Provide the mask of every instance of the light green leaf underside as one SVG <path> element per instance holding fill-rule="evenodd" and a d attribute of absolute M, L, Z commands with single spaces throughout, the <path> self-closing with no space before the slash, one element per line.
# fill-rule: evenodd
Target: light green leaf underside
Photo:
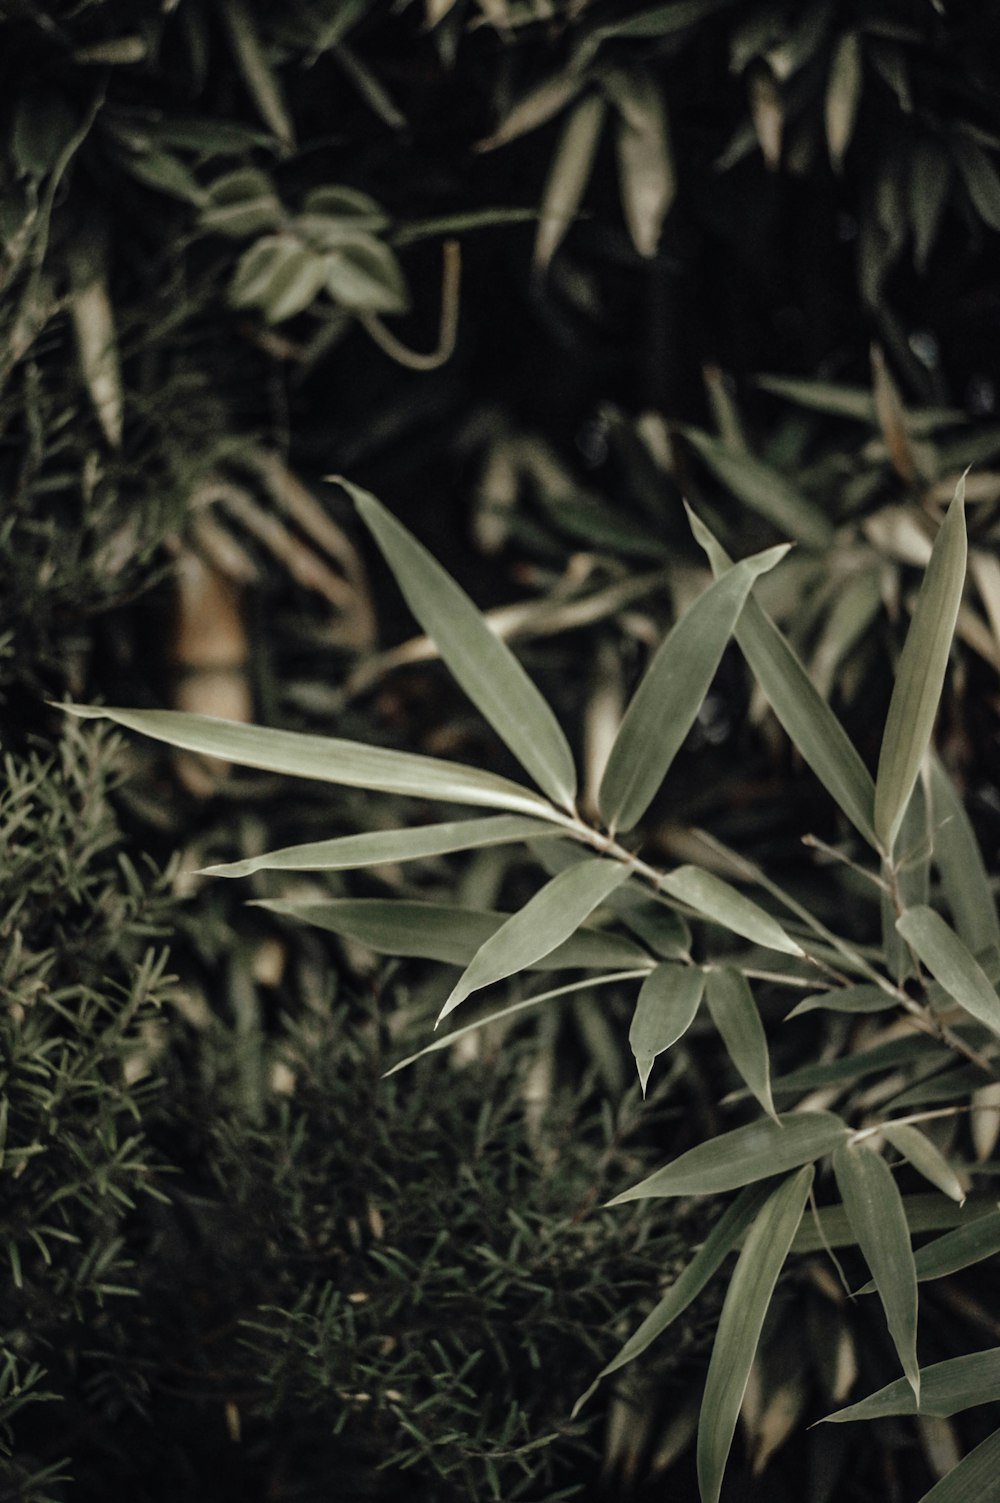
<path fill-rule="evenodd" d="M 965 1199 L 965 1192 L 954 1170 L 934 1143 L 916 1125 L 901 1123 L 885 1123 L 882 1130 L 887 1141 L 926 1179 L 951 1199 L 961 1205 Z"/>
<path fill-rule="evenodd" d="M 769 1058 L 766 1036 L 752 992 L 744 976 L 730 966 L 709 971 L 707 983 L 707 1002 L 710 1014 L 736 1070 L 770 1117 L 776 1117 L 771 1091 Z"/>
<path fill-rule="evenodd" d="M 801 660 L 753 596 L 749 597 L 733 634 L 772 710 L 798 751 L 847 817 L 872 846 L 877 845 L 873 820 L 874 782 L 839 721 L 817 690 Z M 694 537 L 707 554 L 714 574 L 719 577 L 732 561 L 705 525 L 687 508 Z"/>
<path fill-rule="evenodd" d="M 429 959 L 448 964 L 467 965 L 483 945 L 506 925 L 511 915 L 403 900 L 344 899 L 325 901 L 269 900 L 253 904 L 281 915 L 294 918 L 346 938 L 354 939 L 380 954 Z M 593 929 L 580 929 L 570 940 L 523 968 L 545 970 L 568 968 L 639 967 L 652 964 L 643 950 L 628 939 Z"/>
<path fill-rule="evenodd" d="M 944 894 L 959 936 L 973 953 L 994 946 L 1000 947 L 1000 918 L 978 842 L 961 798 L 937 757 L 932 754 L 930 760 L 930 788 L 934 845 L 933 857 L 940 873 Z"/>
<path fill-rule="evenodd" d="M 518 912 L 509 917 L 499 929 L 482 943 L 449 996 L 439 1016 L 439 1022 L 473 992 L 537 964 L 570 941 L 580 926 L 611 892 L 629 877 L 628 868 L 620 864 L 592 859 L 573 866 L 553 878 Z M 613 963 L 603 958 L 601 964 Z"/>
<path fill-rule="evenodd" d="M 795 956 L 801 956 L 803 951 L 774 918 L 728 883 L 714 874 L 687 864 L 662 877 L 659 884 L 662 890 L 680 902 L 732 932 L 759 945 Z"/>
<path fill-rule="evenodd" d="M 903 1370 L 919 1403 L 920 1377 L 916 1353 L 917 1307 L 917 1282 L 908 1224 L 895 1178 L 881 1157 L 863 1144 L 842 1144 L 833 1155 L 834 1174 L 856 1238 L 870 1269 Z"/>
<path fill-rule="evenodd" d="M 623 1345 L 614 1358 L 602 1369 L 586 1392 L 577 1400 L 572 1413 L 573 1418 L 596 1390 L 602 1379 L 623 1367 L 646 1350 L 695 1299 L 731 1252 L 738 1246 L 771 1192 L 771 1184 L 757 1183 L 744 1188 L 719 1219 L 689 1263 L 656 1306 Z"/>
<path fill-rule="evenodd" d="M 200 874 L 225 877 L 244 877 L 260 871 L 335 871 L 424 858 L 465 850 L 541 838 L 551 838 L 561 833 L 559 828 L 525 817 L 500 815 L 476 820 L 466 820 L 402 829 L 378 831 L 292 846 L 235 862 L 206 867 Z"/>
<path fill-rule="evenodd" d="M 1000 1431 L 996 1431 L 967 1454 L 958 1465 L 926 1493 L 919 1503 L 996 1503 L 998 1495 L 998 1472 L 1000 1468 Z"/>
<path fill-rule="evenodd" d="M 718 1503 L 725 1467 L 764 1322 L 776 1284 L 800 1222 L 815 1172 L 810 1164 L 779 1186 L 758 1214 L 748 1234 L 729 1285 L 713 1347 L 702 1404 L 697 1443 L 697 1470 L 702 1503 Z"/>
<path fill-rule="evenodd" d="M 643 1096 L 654 1060 L 680 1039 L 694 1021 L 705 987 L 705 974 L 700 968 L 663 962 L 651 972 L 640 990 L 628 1036 L 630 1045 L 636 1064 Z"/>
<path fill-rule="evenodd" d="M 874 984 L 859 984 L 853 986 L 835 989 L 807 997 L 787 1014 L 786 1021 L 816 1010 L 828 1010 L 836 1012 L 863 1014 L 874 1013 L 898 1007 L 901 1001 Z"/>
<path fill-rule="evenodd" d="M 884 853 L 890 855 L 933 730 L 964 585 L 967 551 L 964 511 L 964 476 L 936 539 L 902 651 L 880 751 L 874 806 L 875 830 Z"/>
<path fill-rule="evenodd" d="M 613 1205 L 644 1198 L 684 1196 L 721 1193 L 795 1168 L 824 1156 L 846 1140 L 849 1130 L 838 1116 L 823 1111 L 780 1114 L 776 1119 L 766 1118 L 725 1133 L 696 1146 L 608 1203 Z"/>
<path fill-rule="evenodd" d="M 1000 998 L 983 970 L 958 936 L 933 909 L 919 905 L 903 913 L 897 921 L 897 929 L 948 994 L 972 1016 L 1000 1036 Z"/>
<path fill-rule="evenodd" d="M 694 429 L 685 427 L 681 431 L 716 477 L 740 500 L 782 532 L 814 548 L 825 550 L 832 541 L 833 527 L 818 505 L 808 500 L 779 472 L 751 455 L 735 453 L 722 442 Z"/>
<path fill-rule="evenodd" d="M 493 632 L 467 595 L 425 548 L 371 494 L 339 478 L 354 501 L 360 515 L 381 550 L 412 613 L 434 643 L 457 682 L 542 790 L 557 804 L 571 808 L 576 794 L 576 774 L 571 749 L 552 711 L 506 644 Z"/>
<path fill-rule="evenodd" d="M 1000 1347 L 940 1362 L 921 1369 L 920 1405 L 918 1410 L 912 1389 L 906 1379 L 897 1380 L 850 1406 L 824 1417 L 824 1423 L 841 1423 L 852 1420 L 866 1420 L 919 1413 L 946 1418 L 970 1408 L 1000 1399 Z"/>
<path fill-rule="evenodd" d="M 784 547 L 768 550 L 735 566 L 710 586 L 675 624 L 655 654 L 627 709 L 610 754 L 598 793 L 601 815 L 610 829 L 629 830 L 642 818 L 695 721 L 755 578 L 775 565 L 788 549 Z"/>
<path fill-rule="evenodd" d="M 184 712 L 161 710 L 136 710 L 63 705 L 63 709 L 81 718 L 103 718 L 172 746 L 259 770 L 383 792 L 518 811 L 551 821 L 555 813 L 543 797 L 504 778 L 459 763 L 342 740 L 256 726 Z"/>

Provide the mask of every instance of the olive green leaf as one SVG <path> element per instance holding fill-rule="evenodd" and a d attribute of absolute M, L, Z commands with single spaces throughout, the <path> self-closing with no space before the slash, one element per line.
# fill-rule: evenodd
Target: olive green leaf
<path fill-rule="evenodd" d="M 907 910 L 897 919 L 896 928 L 947 993 L 972 1016 L 1000 1036 L 1000 998 L 983 969 L 958 936 L 935 911 L 926 906 L 918 906 Z"/>
<path fill-rule="evenodd" d="M 603 85 L 618 114 L 616 141 L 620 194 L 626 221 L 633 244 L 640 255 L 647 258 L 656 255 L 664 220 L 674 199 L 677 185 L 667 117 L 660 87 L 646 70 L 634 67 L 627 72 L 613 71 L 604 76 Z"/>
<path fill-rule="evenodd" d="M 772 568 L 788 550 L 783 545 L 744 560 L 711 585 L 678 621 L 659 647 L 627 709 L 611 751 L 599 791 L 600 811 L 610 830 L 630 830 L 644 814 L 695 720 L 756 577 Z"/>
<path fill-rule="evenodd" d="M 661 877 L 659 885 L 662 890 L 710 920 L 752 942 L 790 955 L 801 956 L 804 952 L 773 917 L 727 882 L 714 874 L 693 866 L 685 865 Z"/>
<path fill-rule="evenodd" d="M 770 1083 L 770 1068 L 766 1036 L 754 998 L 746 978 L 734 968 L 723 966 L 708 973 L 706 998 L 710 1014 L 735 1068 L 769 1116 L 776 1118 Z"/>
<path fill-rule="evenodd" d="M 927 1492 L 918 1503 L 995 1503 L 997 1496 L 997 1478 L 1000 1467 L 1000 1431 L 996 1431 L 985 1439 L 962 1459 L 959 1464 Z"/>
<path fill-rule="evenodd" d="M 702 1405 L 697 1444 L 697 1470 L 702 1503 L 718 1503 L 725 1467 L 767 1311 L 780 1273 L 801 1219 L 815 1174 L 812 1165 L 805 1166 L 778 1187 L 759 1212 L 747 1236 L 728 1289 L 712 1351 Z"/>
<path fill-rule="evenodd" d="M 906 1215 L 894 1176 L 881 1157 L 863 1142 L 855 1144 L 842 1143 L 833 1154 L 834 1173 L 849 1219 L 874 1280 L 886 1317 L 888 1327 L 906 1376 L 919 1403 L 920 1375 L 916 1352 L 917 1308 L 917 1281 Z"/>
<path fill-rule="evenodd" d="M 564 127 L 548 175 L 539 212 L 539 221 L 534 250 L 534 261 L 538 271 L 544 271 L 550 263 L 578 209 L 591 174 L 607 106 L 602 96 L 595 93 L 578 100 Z"/>
<path fill-rule="evenodd" d="M 906 1379 L 896 1380 L 861 1400 L 824 1418 L 823 1423 L 838 1423 L 920 1413 L 946 1418 L 970 1408 L 1000 1399 L 1000 1347 L 943 1361 L 921 1369 L 920 1403 L 918 1408 L 911 1386 Z"/>
<path fill-rule="evenodd" d="M 570 747 L 552 712 L 511 651 L 489 627 L 466 594 L 433 557 L 372 495 L 346 481 L 337 479 L 353 499 L 359 513 L 383 553 L 414 616 L 434 643 L 455 679 L 536 782 L 557 804 L 572 807 L 576 791 L 576 775 Z"/>
<path fill-rule="evenodd" d="M 682 1037 L 694 1020 L 705 988 L 705 974 L 700 968 L 665 962 L 656 967 L 646 979 L 640 991 L 629 1032 L 629 1043 L 636 1063 L 643 1097 L 654 1060 Z"/>
<path fill-rule="evenodd" d="M 740 1187 L 819 1159 L 845 1142 L 849 1131 L 843 1121 L 833 1113 L 821 1111 L 781 1114 L 777 1118 L 760 1120 L 720 1135 L 696 1146 L 608 1203 L 614 1205 L 638 1199 L 713 1194 Z"/>
<path fill-rule="evenodd" d="M 323 255 L 323 285 L 335 302 L 349 311 L 383 313 L 402 313 L 408 311 L 410 300 L 403 272 L 394 251 L 376 236 L 363 232 L 338 234 L 336 244 L 329 244 Z"/>
<path fill-rule="evenodd" d="M 736 497 L 782 532 L 811 547 L 822 550 L 829 547 L 833 536 L 832 525 L 817 504 L 806 499 L 781 473 L 752 456 L 734 453 L 723 443 L 694 428 L 684 427 L 680 430 L 712 472 Z"/>
<path fill-rule="evenodd" d="M 584 921 L 629 875 L 628 868 L 621 864 L 594 859 L 572 866 L 552 879 L 518 912 L 513 915 L 483 943 L 452 990 L 438 1018 L 439 1023 L 473 992 L 525 969 L 548 957 L 573 936 Z"/>
<path fill-rule="evenodd" d="M 973 1265 L 1000 1252 L 1000 1212 L 992 1210 L 966 1225 L 962 1225 L 918 1249 L 914 1257 L 918 1282 L 928 1281 L 939 1278 Z"/>
<path fill-rule="evenodd" d="M 947 668 L 948 658 L 964 585 L 967 551 L 964 511 L 964 477 L 959 481 L 953 500 L 935 543 L 902 651 L 881 746 L 876 783 L 874 811 L 875 830 L 886 856 L 889 860 L 930 739 Z"/>
<path fill-rule="evenodd" d="M 933 828 L 933 858 L 940 874 L 945 897 L 957 932 L 973 954 L 994 945 L 1000 947 L 1000 920 L 978 841 L 961 798 L 937 757 L 932 754 L 930 761 L 930 790 Z"/>
<path fill-rule="evenodd" d="M 786 1021 L 798 1016 L 821 1009 L 837 1012 L 865 1014 L 883 1011 L 900 1006 L 900 1000 L 875 984 L 858 984 L 842 988 L 836 988 L 807 997 L 793 1008 L 786 1016 Z"/>
<path fill-rule="evenodd" d="M 902 1197 L 910 1234 L 945 1231 L 968 1222 L 970 1226 L 990 1217 L 993 1202 L 967 1202 L 961 1210 L 953 1202 L 944 1200 L 937 1194 L 917 1194 Z M 841 1203 L 822 1207 L 803 1223 L 796 1236 L 793 1250 L 797 1252 L 815 1252 L 831 1247 L 857 1246 L 857 1238 L 849 1220 L 846 1209 Z M 874 1283 L 870 1282 L 857 1293 L 875 1293 Z M 920 1251 L 914 1256 L 919 1268 Z"/>
<path fill-rule="evenodd" d="M 859 37 L 856 32 L 846 32 L 840 38 L 832 61 L 825 99 L 825 123 L 828 150 L 832 167 L 839 172 L 852 137 L 862 88 L 862 69 Z"/>
<path fill-rule="evenodd" d="M 933 1142 L 917 1127 L 911 1124 L 887 1122 L 883 1124 L 882 1131 L 885 1138 L 927 1180 L 960 1205 L 966 1200 L 965 1192 L 955 1172 Z"/>

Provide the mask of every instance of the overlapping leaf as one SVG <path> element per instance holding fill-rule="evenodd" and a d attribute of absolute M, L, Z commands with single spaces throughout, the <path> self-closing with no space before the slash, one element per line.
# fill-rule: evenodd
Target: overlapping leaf
<path fill-rule="evenodd" d="M 707 983 L 707 1000 L 709 1011 L 735 1068 L 769 1116 L 776 1118 L 770 1083 L 770 1067 L 766 1036 L 752 992 L 744 976 L 732 967 L 720 967 L 709 972 Z"/>
<path fill-rule="evenodd" d="M 705 987 L 705 973 L 700 968 L 664 962 L 652 971 L 640 990 L 629 1032 L 629 1042 L 636 1064 L 643 1096 L 655 1058 L 679 1040 L 694 1021 Z"/>

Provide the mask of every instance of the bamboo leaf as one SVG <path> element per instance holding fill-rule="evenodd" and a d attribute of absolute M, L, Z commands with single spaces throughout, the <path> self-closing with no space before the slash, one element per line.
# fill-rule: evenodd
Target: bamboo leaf
<path fill-rule="evenodd" d="M 945 1194 L 960 1205 L 964 1203 L 966 1197 L 965 1192 L 955 1172 L 933 1142 L 918 1128 L 910 1124 L 886 1122 L 882 1128 L 883 1134 L 889 1143 L 921 1174 Z"/>
<path fill-rule="evenodd" d="M 961 1460 L 959 1464 L 925 1494 L 919 1503 L 997 1503 L 997 1477 L 1000 1466 L 1000 1431 L 996 1431 L 977 1446 Z"/>
<path fill-rule="evenodd" d="M 722 1193 L 818 1159 L 845 1142 L 849 1131 L 841 1119 L 830 1112 L 783 1113 L 776 1118 L 760 1120 L 720 1135 L 693 1148 L 635 1186 L 613 1198 L 610 1206 L 640 1199 Z"/>
<path fill-rule="evenodd" d="M 610 829 L 631 829 L 644 814 L 695 720 L 756 577 L 772 568 L 788 550 L 780 546 L 743 561 L 712 584 L 677 622 L 661 644 L 628 707 L 611 751 L 598 795 L 601 814 Z"/>
<path fill-rule="evenodd" d="M 572 807 L 576 791 L 576 775 L 571 751 L 553 713 L 508 647 L 493 633 L 466 594 L 431 555 L 372 495 L 340 479 L 385 557 L 414 616 L 433 641 L 455 679 L 538 784 L 557 804 Z"/>
<path fill-rule="evenodd" d="M 550 263 L 578 209 L 590 176 L 606 111 L 606 102 L 599 94 L 592 94 L 577 102 L 564 128 L 551 165 L 543 194 L 534 251 L 534 261 L 538 271 L 544 271 Z"/>
<path fill-rule="evenodd" d="M 966 1225 L 962 1225 L 918 1249 L 915 1255 L 915 1263 L 918 1282 L 928 1281 L 946 1276 L 982 1261 L 1000 1252 L 1000 1212 L 993 1210 Z"/>
<path fill-rule="evenodd" d="M 664 221 L 676 194 L 677 182 L 667 117 L 661 92 L 651 75 L 645 69 L 631 68 L 628 73 L 614 72 L 605 76 L 604 87 L 618 111 L 616 142 L 620 194 L 626 221 L 633 244 L 640 255 L 649 258 L 656 254 Z"/>
<path fill-rule="evenodd" d="M 863 1399 L 824 1418 L 822 1423 L 842 1423 L 854 1420 L 869 1420 L 901 1415 L 925 1414 L 946 1418 L 982 1404 L 1000 1399 L 1000 1347 L 940 1362 L 921 1369 L 920 1403 L 918 1408 L 911 1386 L 906 1379 L 896 1380 Z"/>
<path fill-rule="evenodd" d="M 594 859 L 573 866 L 553 878 L 518 912 L 513 915 L 482 944 L 451 992 L 439 1016 L 438 1023 L 473 992 L 525 969 L 548 957 L 572 937 L 583 922 L 629 875 L 628 868 L 622 864 Z"/>
<path fill-rule="evenodd" d="M 819 1009 L 837 1012 L 862 1014 L 875 1013 L 898 1007 L 901 1001 L 874 984 L 859 984 L 813 995 L 806 998 L 787 1014 L 786 1021 Z"/>
<path fill-rule="evenodd" d="M 646 979 L 640 991 L 629 1032 L 629 1043 L 636 1063 L 643 1097 L 654 1060 L 682 1037 L 694 1020 L 705 988 L 705 974 L 700 968 L 666 962 L 657 966 Z"/>
<path fill-rule="evenodd" d="M 845 32 L 840 38 L 832 61 L 825 102 L 825 118 L 827 145 L 831 163 L 835 171 L 839 172 L 852 137 L 862 88 L 862 69 L 860 43 L 856 32 Z"/>
<path fill-rule="evenodd" d="M 858 1243 L 870 1269 L 885 1313 L 888 1326 L 907 1379 L 919 1404 L 920 1375 L 916 1352 L 917 1308 L 917 1281 L 906 1215 L 895 1179 L 883 1159 L 864 1144 L 842 1143 L 833 1154 L 833 1166 L 838 1186 Z"/>
<path fill-rule="evenodd" d="M 930 790 L 934 831 L 933 858 L 940 874 L 945 897 L 958 935 L 974 954 L 991 946 L 1000 947 L 1000 920 L 978 841 L 961 798 L 937 757 L 932 754 L 930 761 Z"/>
<path fill-rule="evenodd" d="M 816 549 L 824 550 L 831 545 L 833 530 L 829 521 L 816 504 L 803 497 L 782 474 L 752 456 L 733 453 L 725 444 L 693 428 L 683 426 L 680 430 L 712 472 L 736 497 L 782 532 Z"/>
<path fill-rule="evenodd" d="M 903 1202 L 908 1225 L 912 1235 L 927 1232 L 940 1232 L 967 1221 L 972 1224 L 989 1217 L 993 1203 L 968 1201 L 961 1210 L 952 1202 L 942 1199 L 939 1194 L 904 1195 Z M 821 1208 L 802 1224 L 796 1236 L 793 1251 L 805 1253 L 819 1251 L 829 1247 L 856 1246 L 857 1240 L 843 1204 L 832 1204 Z M 874 1292 L 874 1284 L 870 1283 L 857 1292 L 862 1293 Z M 919 1262 L 921 1252 L 915 1254 L 915 1262 Z"/>
<path fill-rule="evenodd" d="M 287 847 L 246 859 L 203 868 L 201 875 L 236 878 L 248 876 L 260 871 L 336 871 L 430 857 L 460 851 L 560 835 L 560 828 L 519 816 L 500 815 L 476 820 L 463 820 L 413 828 L 378 831 Z"/>
<path fill-rule="evenodd" d="M 766 1314 L 780 1273 L 798 1227 L 815 1173 L 810 1164 L 778 1186 L 757 1216 L 745 1242 L 728 1289 L 712 1351 L 702 1405 L 697 1444 L 697 1470 L 702 1503 L 718 1503 L 724 1471 Z"/>
<path fill-rule="evenodd" d="M 492 134 L 476 143 L 473 149 L 479 152 L 490 151 L 542 126 L 555 117 L 580 92 L 581 76 L 572 70 L 546 79 L 516 102 Z"/>
<path fill-rule="evenodd" d="M 968 1012 L 1000 1036 L 1000 999 L 986 974 L 958 936 L 935 911 L 925 906 L 918 906 L 904 912 L 897 921 L 897 929 L 946 992 Z"/>
<path fill-rule="evenodd" d="M 719 1219 L 691 1260 L 655 1307 L 623 1345 L 616 1355 L 599 1373 L 586 1392 L 576 1401 L 571 1417 L 575 1417 L 595 1391 L 602 1379 L 623 1367 L 640 1355 L 689 1307 L 732 1251 L 739 1245 L 771 1192 L 770 1182 L 760 1182 L 745 1187 Z"/>
<path fill-rule="evenodd" d="M 171 746 L 265 771 L 383 792 L 512 810 L 551 820 L 555 815 L 548 802 L 533 791 L 485 771 L 444 760 L 347 741 L 261 727 L 194 714 L 173 711 L 102 708 L 68 705 L 57 706 L 80 718 L 104 718 Z"/>
<path fill-rule="evenodd" d="M 887 858 L 891 858 L 893 846 L 930 740 L 947 667 L 948 658 L 964 584 L 967 550 L 964 514 L 964 477 L 959 481 L 953 500 L 935 543 L 902 651 L 880 751 L 874 806 L 875 830 Z"/>
<path fill-rule="evenodd" d="M 752 992 L 744 976 L 732 967 L 722 967 L 708 972 L 707 1001 L 710 1014 L 735 1068 L 769 1116 L 776 1119 L 770 1083 L 770 1068 L 766 1036 Z"/>
<path fill-rule="evenodd" d="M 873 821 L 874 786 L 868 771 L 835 715 L 817 690 L 803 664 L 774 624 L 751 594 L 735 627 L 735 637 L 762 691 L 791 740 L 839 806 L 869 843 L 877 846 Z M 688 507 L 688 515 L 695 538 L 706 553 L 717 579 L 732 562 L 707 528 Z"/>
<path fill-rule="evenodd" d="M 771 915 L 715 874 L 689 865 L 685 865 L 662 877 L 659 884 L 662 890 L 702 915 L 752 942 L 790 955 L 801 956 L 804 952 Z"/>
<path fill-rule="evenodd" d="M 289 147 L 294 146 L 294 130 L 284 101 L 279 83 L 268 61 L 257 33 L 253 16 L 244 0 L 221 0 L 221 11 L 237 65 L 261 118 L 283 144 Z"/>

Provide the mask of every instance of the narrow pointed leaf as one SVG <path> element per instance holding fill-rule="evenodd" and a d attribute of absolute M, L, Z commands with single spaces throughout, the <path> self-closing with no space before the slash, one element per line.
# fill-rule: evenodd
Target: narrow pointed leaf
<path fill-rule="evenodd" d="M 930 761 L 930 787 L 933 833 L 933 859 L 940 873 L 944 894 L 959 936 L 973 953 L 994 946 L 1000 947 L 1000 918 L 976 835 L 959 794 L 936 756 L 932 755 Z"/>
<path fill-rule="evenodd" d="M 897 929 L 946 992 L 967 1011 L 1000 1036 L 1000 999 L 986 974 L 959 937 L 933 909 L 919 905 L 903 913 L 897 921 Z"/>
<path fill-rule="evenodd" d="M 610 754 L 599 792 L 599 803 L 602 816 L 610 829 L 630 830 L 644 814 L 696 719 L 755 578 L 773 567 L 788 550 L 781 546 L 743 561 L 712 584 L 674 626 L 657 651 L 626 712 Z"/>
<path fill-rule="evenodd" d="M 761 1182 L 745 1187 L 715 1224 L 694 1256 L 655 1307 L 623 1345 L 614 1358 L 602 1369 L 586 1392 L 577 1401 L 573 1410 L 573 1418 L 593 1394 L 602 1379 L 626 1365 L 644 1352 L 690 1305 L 701 1292 L 727 1257 L 741 1242 L 771 1192 L 771 1183 Z"/>
<path fill-rule="evenodd" d="M 725 444 L 695 429 L 683 427 L 682 432 L 708 467 L 736 497 L 786 535 L 817 549 L 829 548 L 833 535 L 832 525 L 817 504 L 808 500 L 779 472 L 752 456 L 734 454 Z"/>
<path fill-rule="evenodd" d="M 538 794 L 504 778 L 460 763 L 338 739 L 273 729 L 183 712 L 159 710 L 138 710 L 62 705 L 62 709 L 81 718 L 104 718 L 171 746 L 261 770 L 383 792 L 520 811 L 547 820 L 555 815 L 550 805 Z"/>
<path fill-rule="evenodd" d="M 860 1247 L 871 1272 L 901 1364 L 918 1402 L 920 1395 L 920 1376 L 916 1353 L 917 1307 L 917 1282 L 908 1224 L 896 1180 L 882 1158 L 863 1144 L 843 1144 L 834 1152 L 833 1165 L 838 1187 Z"/>
<path fill-rule="evenodd" d="M 430 857 L 464 850 L 557 836 L 562 832 L 557 828 L 525 817 L 500 815 L 476 820 L 464 820 L 404 829 L 385 830 L 296 845 L 242 860 L 204 868 L 201 874 L 225 877 L 245 877 L 259 871 L 335 871 Z"/>
<path fill-rule="evenodd" d="M 817 690 L 800 658 L 751 594 L 736 625 L 734 636 L 755 678 L 788 736 L 840 808 L 870 844 L 876 846 L 873 818 L 874 785 L 868 771 L 836 716 Z M 707 554 L 714 574 L 719 578 L 732 562 L 707 528 L 688 507 L 688 515 L 695 538 Z"/>
<path fill-rule="evenodd" d="M 558 804 L 572 807 L 576 791 L 576 775 L 570 747 L 552 712 L 507 645 L 490 628 L 467 595 L 434 558 L 373 496 L 344 480 L 338 481 L 351 495 L 361 517 L 382 552 L 413 615 L 438 648 L 442 658 L 457 682 L 536 782 Z"/>
<path fill-rule="evenodd" d="M 899 1007 L 900 1001 L 875 984 L 858 984 L 812 995 L 802 1001 L 787 1014 L 786 1021 L 813 1011 L 820 1010 L 857 1014 L 875 1013 Z"/>
<path fill-rule="evenodd" d="M 825 1111 L 780 1114 L 776 1119 L 761 1119 L 698 1145 L 608 1203 L 613 1205 L 639 1199 L 721 1193 L 796 1168 L 828 1154 L 846 1141 L 849 1129 L 837 1115 Z"/>
<path fill-rule="evenodd" d="M 934 1143 L 916 1125 L 901 1123 L 884 1123 L 882 1131 L 886 1139 L 926 1179 L 951 1199 L 961 1205 L 967 1196 L 954 1170 Z"/>
<path fill-rule="evenodd" d="M 1000 1347 L 940 1362 L 922 1369 L 919 1410 L 907 1379 L 897 1380 L 859 1401 L 824 1418 L 823 1423 L 842 1423 L 854 1420 L 870 1420 L 900 1415 L 926 1414 L 946 1418 L 982 1404 L 1000 1399 Z"/>
<path fill-rule="evenodd" d="M 453 989 L 439 1016 L 439 1021 L 450 1013 L 473 992 L 525 969 L 543 960 L 572 938 L 583 922 L 629 874 L 628 868 L 620 864 L 595 859 L 571 867 L 550 880 L 520 911 L 509 918 L 498 931 L 482 944 Z"/>
<path fill-rule="evenodd" d="M 534 263 L 540 272 L 547 268 L 578 210 L 591 174 L 607 108 L 605 100 L 599 95 L 593 94 L 583 98 L 576 104 L 563 129 L 548 175 L 539 212 L 539 221 L 534 250 Z"/>
<path fill-rule="evenodd" d="M 380 954 L 424 958 L 457 965 L 469 965 L 481 948 L 511 921 L 508 914 L 401 900 L 361 899 L 338 899 L 325 901 L 263 900 L 252 905 L 309 923 L 324 930 L 359 941 Z M 650 965 L 646 952 L 626 938 L 598 930 L 581 928 L 569 939 L 519 969 L 548 970 Z"/>
<path fill-rule="evenodd" d="M 633 67 L 627 72 L 611 72 L 604 80 L 605 89 L 617 109 L 619 117 L 616 135 L 619 187 L 625 219 L 634 245 L 640 255 L 652 258 L 656 253 L 664 220 L 676 193 L 677 181 L 667 116 L 660 87 L 651 75 L 643 69 Z"/>
<path fill-rule="evenodd" d="M 724 1472 L 764 1321 L 781 1271 L 802 1216 L 815 1172 L 810 1164 L 778 1187 L 758 1214 L 744 1244 L 727 1293 L 713 1347 L 702 1404 L 697 1443 L 697 1470 L 702 1503 L 718 1503 Z"/>
<path fill-rule="evenodd" d="M 707 983 L 707 1001 L 710 1014 L 735 1068 L 769 1116 L 776 1118 L 770 1083 L 770 1068 L 766 1036 L 754 998 L 746 978 L 734 968 L 722 967 L 709 972 Z"/>
<path fill-rule="evenodd" d="M 665 962 L 652 971 L 641 988 L 629 1032 L 629 1042 L 636 1064 L 643 1096 L 654 1059 L 682 1037 L 694 1020 L 705 988 L 705 974 L 700 968 Z"/>
<path fill-rule="evenodd" d="M 714 874 L 692 866 L 683 866 L 661 878 L 660 887 L 664 892 L 732 932 L 755 943 L 790 955 L 801 956 L 803 951 L 774 918 L 728 883 Z"/>
<path fill-rule="evenodd" d="M 963 1209 L 935 1194 L 904 1195 L 903 1204 L 911 1234 L 945 1231 L 966 1220 L 977 1220 L 990 1215 L 991 1203 L 974 1204 L 968 1200 Z M 830 1247 L 857 1246 L 857 1240 L 843 1204 L 834 1204 L 823 1207 L 804 1221 L 795 1239 L 794 1252 L 815 1252 Z M 875 1286 L 871 1282 L 857 1293 L 875 1293 Z M 921 1256 L 918 1251 L 915 1261 Z"/>
<path fill-rule="evenodd" d="M 926 1493 L 919 1503 L 996 1503 L 998 1495 L 997 1480 L 1000 1469 L 1000 1431 L 996 1431 L 977 1446 L 962 1459 L 959 1464 Z"/>
<path fill-rule="evenodd" d="M 959 481 L 953 500 L 935 543 L 902 651 L 880 751 L 874 809 L 875 830 L 886 856 L 890 856 L 923 759 L 930 741 L 944 680 L 965 578 L 967 550 L 964 511 L 964 477 Z"/>
<path fill-rule="evenodd" d="M 918 1282 L 933 1280 L 974 1265 L 1000 1252 L 1000 1211 L 991 1211 L 968 1224 L 960 1226 L 918 1249 L 914 1256 Z"/>

